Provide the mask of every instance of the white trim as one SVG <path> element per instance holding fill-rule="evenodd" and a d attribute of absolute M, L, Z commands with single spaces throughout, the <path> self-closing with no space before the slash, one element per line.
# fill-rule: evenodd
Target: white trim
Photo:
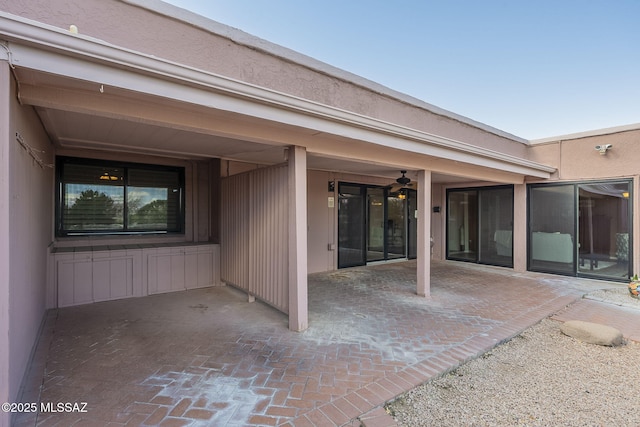
<path fill-rule="evenodd" d="M 531 145 L 542 144 L 577 139 L 615 134 L 629 131 L 640 130 L 640 123 L 612 127 L 587 131 L 576 133 L 568 134 L 552 137 L 543 138 L 529 141 Z"/>
<path fill-rule="evenodd" d="M 16 67 L 23 67 L 100 84 L 110 85 L 217 109 L 225 110 L 365 141 L 415 152 L 494 168 L 525 175 L 549 179 L 555 168 L 510 155 L 424 132 L 332 107 L 168 61 L 112 45 L 96 39 L 76 34 L 0 11 L 0 34 L 13 42 L 9 46 Z"/>

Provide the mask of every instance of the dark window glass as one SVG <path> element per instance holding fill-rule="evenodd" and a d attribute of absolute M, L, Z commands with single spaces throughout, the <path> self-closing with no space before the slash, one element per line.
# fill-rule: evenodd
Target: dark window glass
<path fill-rule="evenodd" d="M 59 158 L 58 163 L 58 176 L 59 196 L 57 202 L 57 235 L 130 233 L 151 232 L 162 233 L 183 231 L 183 194 L 184 170 L 180 168 L 171 168 L 159 166 L 117 163 L 74 158 Z"/>
<path fill-rule="evenodd" d="M 469 189 L 448 189 L 447 232 L 447 258 L 457 260 L 476 262 L 484 264 L 513 267 L 513 186 L 500 186 L 498 187 L 485 187 Z"/>

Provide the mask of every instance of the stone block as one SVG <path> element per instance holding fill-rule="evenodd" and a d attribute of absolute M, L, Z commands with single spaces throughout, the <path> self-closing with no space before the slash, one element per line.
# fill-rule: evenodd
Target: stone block
<path fill-rule="evenodd" d="M 571 320 L 564 323 L 561 327 L 561 332 L 567 335 L 587 343 L 595 344 L 605 346 L 615 346 L 623 344 L 623 334 L 617 329 L 606 325 L 578 320 Z"/>

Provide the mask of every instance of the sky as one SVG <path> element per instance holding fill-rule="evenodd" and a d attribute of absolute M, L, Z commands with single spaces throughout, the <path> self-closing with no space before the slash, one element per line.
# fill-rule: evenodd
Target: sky
<path fill-rule="evenodd" d="M 640 0 L 379 0 L 165 0 L 170 3 L 355 74 L 444 109 L 526 139 L 535 139 L 624 125 L 640 123 Z"/>

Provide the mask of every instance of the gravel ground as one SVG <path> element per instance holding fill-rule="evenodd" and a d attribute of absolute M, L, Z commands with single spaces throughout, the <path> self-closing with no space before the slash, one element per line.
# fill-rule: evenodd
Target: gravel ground
<path fill-rule="evenodd" d="M 630 341 L 619 347 L 605 347 L 584 343 L 560 333 L 560 322 L 546 319 L 513 339 L 450 373 L 423 385 L 402 396 L 386 408 L 400 426 L 414 427 L 423 426 L 640 426 L 640 411 L 638 406 L 640 393 L 640 343 Z M 640 301 L 629 297 L 625 288 L 620 290 L 599 291 L 591 294 L 591 298 L 640 309 Z"/>

